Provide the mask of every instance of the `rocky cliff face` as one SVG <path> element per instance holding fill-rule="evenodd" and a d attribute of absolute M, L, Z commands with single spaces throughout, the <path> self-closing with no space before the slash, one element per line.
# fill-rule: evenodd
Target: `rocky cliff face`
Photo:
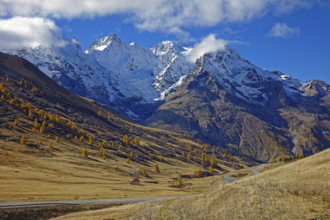
<path fill-rule="evenodd" d="M 314 81 L 304 84 L 279 72 L 271 72 L 263 70 L 253 65 L 241 57 L 232 49 L 227 47 L 224 51 L 207 54 L 197 61 L 194 68 L 189 73 L 181 87 L 171 96 L 166 101 L 146 123 L 150 126 L 175 130 L 179 132 L 191 133 L 194 137 L 206 140 L 211 144 L 230 149 L 263 161 L 269 161 L 284 155 L 288 156 L 297 153 L 311 154 L 326 148 L 330 145 L 330 135 L 329 92 L 328 87 L 324 82 Z"/>

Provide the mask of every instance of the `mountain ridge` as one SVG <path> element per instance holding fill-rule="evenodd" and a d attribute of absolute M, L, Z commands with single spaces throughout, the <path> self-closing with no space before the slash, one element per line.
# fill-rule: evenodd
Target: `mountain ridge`
<path fill-rule="evenodd" d="M 330 137 L 329 94 L 329 85 L 321 81 L 313 81 L 302 83 L 298 80 L 278 71 L 267 71 L 254 65 L 244 58 L 234 49 L 227 45 L 221 50 L 204 54 L 193 64 L 187 61 L 187 57 L 194 48 L 182 42 L 164 41 L 150 49 L 140 47 L 134 43 L 127 45 L 114 33 L 93 42 L 84 53 L 76 40 L 70 38 L 70 42 L 65 48 L 51 49 L 37 48 L 33 50 L 11 52 L 30 59 L 41 69 L 46 69 L 46 73 L 59 83 L 76 93 L 111 106 L 124 115 L 131 119 L 152 127 L 163 128 L 186 134 L 190 132 L 193 137 L 202 139 L 222 148 L 226 148 L 263 161 L 273 160 L 284 155 L 288 156 L 298 153 L 312 154 L 329 146 Z"/>
<path fill-rule="evenodd" d="M 266 72 L 252 65 L 247 60 L 242 60 L 243 63 L 235 75 L 236 66 L 221 62 L 230 56 L 223 52 L 205 54 L 205 55 L 197 61 L 194 69 L 190 71 L 181 87 L 160 106 L 153 116 L 146 121 L 146 125 L 153 127 L 160 127 L 178 132 L 188 132 L 197 137 L 223 148 L 228 148 L 263 161 L 273 160 L 283 155 L 290 156 L 301 153 L 312 154 L 328 147 L 330 143 L 330 126 L 329 101 L 330 93 L 324 92 L 328 88 L 326 84 L 316 80 L 306 84 L 304 89 L 300 89 L 304 85 L 295 80 L 291 81 L 290 77 L 281 73 Z M 315 89 L 322 86 L 323 93 L 318 96 L 307 96 L 309 88 Z M 233 80 L 237 76 L 241 81 Z M 209 61 L 217 58 L 217 62 Z"/>
<path fill-rule="evenodd" d="M 163 41 L 151 49 L 141 47 L 135 44 L 126 45 L 116 34 L 111 34 L 103 38 L 97 40 L 92 43 L 85 52 L 82 51 L 78 41 L 74 38 L 70 39 L 65 39 L 67 43 L 64 47 L 57 47 L 45 48 L 41 46 L 19 50 L 3 51 L 9 54 L 18 55 L 30 61 L 55 81 L 71 91 L 82 96 L 93 99 L 102 103 L 112 106 L 122 114 L 136 121 L 143 121 L 152 114 L 148 109 L 156 109 L 162 102 L 168 94 L 174 91 L 177 86 L 173 86 L 179 81 L 182 76 L 186 74 L 192 65 L 184 57 L 184 52 L 188 49 L 189 45 L 178 42 Z"/>

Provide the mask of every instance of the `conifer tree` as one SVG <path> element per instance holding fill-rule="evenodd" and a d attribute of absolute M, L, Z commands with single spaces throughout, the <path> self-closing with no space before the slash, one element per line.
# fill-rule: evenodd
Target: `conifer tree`
<path fill-rule="evenodd" d="M 210 165 L 208 169 L 209 169 L 209 173 L 213 175 L 213 167 Z"/>
<path fill-rule="evenodd" d="M 86 149 L 84 147 L 82 151 L 82 156 L 87 157 L 88 157 L 88 153 Z"/>
<path fill-rule="evenodd" d="M 22 144 L 26 144 L 27 140 L 25 136 L 26 135 L 22 135 L 22 136 L 20 140 L 21 145 Z"/>
<path fill-rule="evenodd" d="M 160 170 L 157 163 L 156 164 L 155 162 L 154 167 L 155 172 L 158 172 L 159 174 Z"/>
<path fill-rule="evenodd" d="M 201 177 L 202 171 L 203 170 L 199 169 L 195 171 L 195 176 L 197 177 Z"/>
<path fill-rule="evenodd" d="M 105 161 L 106 157 L 106 149 L 102 148 L 102 157 Z"/>
<path fill-rule="evenodd" d="M 216 162 L 214 158 L 212 158 L 211 160 L 211 164 L 212 168 L 214 166 L 216 166 Z"/>
<path fill-rule="evenodd" d="M 190 160 L 191 160 L 191 155 L 190 151 L 187 155 L 187 159 Z"/>
<path fill-rule="evenodd" d="M 142 175 L 145 176 L 147 175 L 147 169 L 145 168 L 143 168 L 141 172 Z"/>
<path fill-rule="evenodd" d="M 129 138 L 127 134 L 126 133 L 123 137 L 123 140 L 122 141 L 124 145 L 129 145 Z"/>
<path fill-rule="evenodd" d="M 182 175 L 180 174 L 179 176 L 177 185 L 180 187 L 182 186 Z"/>
<path fill-rule="evenodd" d="M 121 151 L 122 149 L 122 145 L 118 145 L 118 151 Z"/>

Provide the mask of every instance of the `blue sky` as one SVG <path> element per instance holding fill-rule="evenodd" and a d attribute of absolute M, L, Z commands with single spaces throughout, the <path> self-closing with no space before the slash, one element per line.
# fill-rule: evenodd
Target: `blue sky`
<path fill-rule="evenodd" d="M 111 33 L 115 33 L 126 43 L 135 42 L 142 47 L 151 47 L 164 40 L 182 40 L 194 45 L 211 34 L 215 34 L 217 39 L 224 39 L 244 57 L 257 66 L 270 70 L 278 70 L 304 81 L 318 78 L 330 84 L 330 3 L 326 0 L 224 0 L 208 0 L 204 1 L 184 0 L 180 1 L 168 0 L 125 0 L 119 1 L 83 0 L 79 1 L 71 0 L 57 0 L 56 4 L 49 1 L 35 0 L 27 1 L 23 4 L 17 0 L 0 0 L 0 45 L 27 46 L 41 44 L 53 44 L 61 34 L 78 39 L 84 50 L 95 40 Z"/>

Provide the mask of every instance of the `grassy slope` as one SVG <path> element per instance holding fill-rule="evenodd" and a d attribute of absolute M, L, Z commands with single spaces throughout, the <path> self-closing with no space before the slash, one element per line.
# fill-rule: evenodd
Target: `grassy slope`
<path fill-rule="evenodd" d="M 69 92 L 52 81 L 30 63 L 17 57 L 0 54 L 0 82 L 2 83 L 0 105 L 0 186 L 2 190 L 0 201 L 35 200 L 49 200 L 132 197 L 187 194 L 197 193 L 207 190 L 212 177 L 208 178 L 202 178 L 184 179 L 185 186 L 180 188 L 170 187 L 172 181 L 181 174 L 190 177 L 200 166 L 201 152 L 206 151 L 210 157 L 218 155 L 217 161 L 219 165 L 214 168 L 216 174 L 224 173 L 241 167 L 241 164 L 250 164 L 245 159 L 237 157 L 231 159 L 223 157 L 223 153 L 217 150 L 213 152 L 211 147 L 204 148 L 194 140 L 184 135 L 157 129 L 153 129 L 134 124 L 119 115 L 111 108 L 80 97 Z M 125 146 L 122 141 L 126 133 L 130 140 L 138 138 L 138 142 Z M 140 178 L 141 184 L 136 186 L 128 184 L 136 177 Z M 186 156 L 189 151 L 192 156 L 197 156 L 196 162 L 188 160 Z M 140 174 L 143 167 L 147 169 L 148 177 L 144 177 Z M 154 163 L 159 163 L 160 173 L 154 172 Z M 23 134 L 28 139 L 24 145 L 19 142 Z M 100 143 L 106 151 L 104 160 L 100 151 Z M 87 149 L 88 157 L 82 157 L 82 148 Z M 75 136 L 79 137 L 84 136 L 85 141 L 74 140 Z M 207 173 L 208 162 L 201 168 Z M 49 115 L 61 117 L 61 119 L 50 119 Z M 93 137 L 93 144 L 89 144 L 89 137 Z M 200 153 L 194 153 L 192 149 L 199 149 Z M 40 133 L 40 127 L 44 127 L 44 133 Z M 54 141 L 57 135 L 60 142 Z M 19 122 L 14 125 L 15 118 Z M 192 148 L 188 148 L 185 144 L 189 144 Z M 158 157 L 163 155 L 163 161 Z M 37 143 L 41 138 L 42 144 Z M 35 119 L 39 125 L 35 126 Z M 53 124 L 53 129 L 48 124 Z M 45 126 L 41 125 L 45 120 Z M 181 156 L 184 151 L 185 157 Z M 126 162 L 129 157 L 130 163 Z"/>
<path fill-rule="evenodd" d="M 218 178 L 218 182 L 214 182 L 211 190 L 207 193 L 196 198 L 191 198 L 172 200 L 161 200 L 157 202 L 136 204 L 95 211 L 81 213 L 65 216 L 58 219 L 98 219 L 111 218 L 118 219 L 122 218 L 137 219 L 312 219 L 319 218 L 326 219 L 330 218 L 330 149 L 324 151 L 304 159 L 264 172 L 260 175 L 254 176 L 232 183 L 224 184 Z"/>

